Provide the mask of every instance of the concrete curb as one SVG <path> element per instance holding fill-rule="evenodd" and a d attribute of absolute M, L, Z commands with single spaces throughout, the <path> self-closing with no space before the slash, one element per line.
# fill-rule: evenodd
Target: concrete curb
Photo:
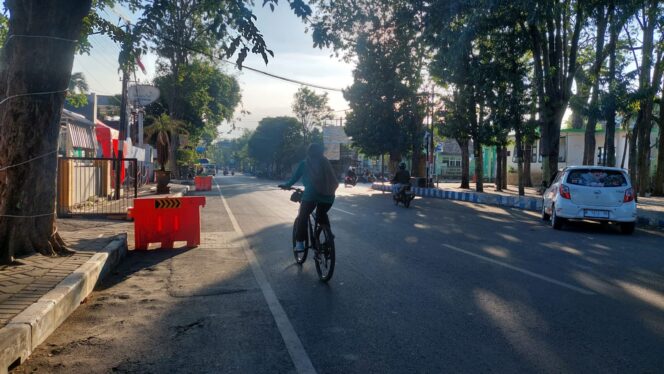
<path fill-rule="evenodd" d="M 99 280 L 103 279 L 127 255 L 127 234 L 120 234 L 100 252 L 97 253 L 36 302 L 15 317 L 4 327 L 0 329 L 0 374 L 6 374 L 10 367 L 18 366 L 27 359 L 34 349 L 46 340 L 51 333 L 56 330 L 93 290 Z"/>
<path fill-rule="evenodd" d="M 484 193 L 480 193 L 471 191 L 466 192 L 432 188 L 413 187 L 413 190 L 417 196 L 428 198 L 433 198 L 472 202 L 475 203 L 493 205 L 510 208 L 541 212 L 543 199 L 525 196 L 507 196 Z M 664 215 L 660 214 L 639 212 L 637 220 L 637 224 L 643 226 L 649 226 L 664 229 Z M 371 188 L 375 190 L 391 192 L 393 185 L 377 183 L 373 183 Z"/>

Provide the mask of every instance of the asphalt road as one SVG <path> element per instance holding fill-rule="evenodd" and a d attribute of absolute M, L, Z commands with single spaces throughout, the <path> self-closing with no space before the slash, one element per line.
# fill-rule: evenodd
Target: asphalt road
<path fill-rule="evenodd" d="M 360 186 L 341 189 L 330 215 L 336 239 L 337 261 L 334 277 L 328 284 L 318 283 L 311 259 L 301 267 L 294 264 L 290 246 L 292 223 L 299 206 L 289 201 L 289 193 L 275 189 L 274 183 L 243 176 L 217 178 L 225 202 L 216 191 L 205 193 L 209 201 L 203 212 L 203 245 L 196 249 L 132 253 L 122 266 L 17 372 L 41 371 L 71 373 L 98 372 L 304 372 L 309 368 L 321 373 L 556 372 L 655 373 L 664 371 L 664 233 L 638 229 L 633 236 L 622 236 L 617 229 L 589 223 L 571 224 L 562 232 L 552 230 L 533 213 L 453 201 L 416 198 L 410 209 L 394 206 L 388 195 Z"/>

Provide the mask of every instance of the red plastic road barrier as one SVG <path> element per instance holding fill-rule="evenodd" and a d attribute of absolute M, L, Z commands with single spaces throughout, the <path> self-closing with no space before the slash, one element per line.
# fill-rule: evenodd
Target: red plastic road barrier
<path fill-rule="evenodd" d="M 134 207 L 128 208 L 128 217 L 134 218 L 135 238 L 135 250 L 147 250 L 149 243 L 161 243 L 161 249 L 172 249 L 175 241 L 187 241 L 187 247 L 197 247 L 200 243 L 200 207 L 205 205 L 205 196 L 190 196 L 188 197 L 166 198 L 140 198 L 134 199 Z"/>
<path fill-rule="evenodd" d="M 194 179 L 195 183 L 195 187 L 196 191 L 210 191 L 212 188 L 212 176 L 196 176 Z"/>

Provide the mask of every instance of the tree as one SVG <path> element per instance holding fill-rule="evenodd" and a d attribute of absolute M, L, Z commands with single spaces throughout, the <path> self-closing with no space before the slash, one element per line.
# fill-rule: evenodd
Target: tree
<path fill-rule="evenodd" d="M 306 143 L 307 135 L 317 126 L 322 126 L 325 120 L 332 119 L 332 111 L 328 104 L 329 99 L 327 93 L 321 94 L 317 94 L 312 90 L 306 87 L 302 87 L 295 93 L 292 107 L 292 111 L 301 123 L 303 136 Z"/>
<path fill-rule="evenodd" d="M 89 87 L 84 75 L 80 72 L 72 73 L 70 80 L 66 97 L 67 102 L 71 105 L 75 107 L 79 107 L 87 105 L 87 92 L 89 91 Z"/>
<path fill-rule="evenodd" d="M 0 57 L 0 92 L 8 94 L 0 105 L 0 166 L 0 212 L 0 263 L 10 263 L 14 256 L 36 251 L 49 256 L 68 252 L 55 227 L 55 197 L 57 162 L 56 155 L 59 130 L 59 121 L 77 47 L 85 51 L 87 35 L 93 32 L 104 32 L 117 40 L 124 39 L 136 43 L 150 26 L 137 27 L 131 37 L 92 11 L 92 0 L 61 1 L 51 0 L 5 0 L 5 7 L 9 14 L 7 41 Z M 264 42 L 263 37 L 253 22 L 255 17 L 244 0 L 233 0 L 229 2 L 204 2 L 206 6 L 223 4 L 223 8 L 211 16 L 213 29 L 224 35 L 235 35 L 222 44 L 223 56 L 230 58 L 237 53 L 237 60 L 240 65 L 249 52 L 261 54 L 266 60 L 271 53 Z M 164 8 L 165 1 L 117 0 L 129 5 L 132 10 L 143 6 L 145 19 L 156 22 L 165 14 L 152 11 Z M 311 11 L 302 0 L 291 0 L 291 9 L 301 17 L 306 17 Z M 122 67 L 128 66 L 137 48 L 126 47 L 121 55 Z M 114 0 L 94 2 L 96 7 L 113 6 Z M 277 0 L 268 0 L 263 4 L 275 7 Z"/>
<path fill-rule="evenodd" d="M 173 119 L 168 115 L 163 113 L 157 117 L 147 117 L 146 122 L 145 133 L 149 142 L 156 146 L 158 157 L 158 162 L 162 171 L 166 170 L 166 166 L 170 160 L 169 170 L 176 170 L 176 159 L 175 154 L 177 149 L 171 145 L 175 143 L 175 139 L 179 134 L 186 133 L 185 126 L 185 122 Z"/>
<path fill-rule="evenodd" d="M 347 0 L 337 1 L 317 0 L 312 3 L 318 11 L 312 21 L 314 45 L 331 47 L 344 53 L 347 60 L 357 56 L 359 66 L 354 73 L 354 84 L 344 93 L 351 102 L 352 114 L 347 117 L 347 125 L 356 127 L 350 132 L 366 134 L 363 140 L 353 139 L 371 154 L 378 148 L 388 149 L 393 166 L 403 157 L 404 148 L 409 151 L 413 170 L 416 175 L 423 170 L 422 146 L 425 100 L 419 92 L 422 82 L 422 72 L 425 66 L 426 54 L 419 32 L 423 27 L 423 3 L 400 0 L 361 1 Z M 385 78 L 385 82 L 373 81 L 369 65 L 382 69 L 373 76 Z M 369 128 L 375 128 L 386 135 L 371 136 Z M 370 124 L 370 116 L 378 116 L 379 124 Z M 389 141 L 389 147 L 378 144 L 384 140 Z M 387 139 L 394 134 L 401 137 L 395 139 Z M 387 113 L 388 107 L 392 112 L 391 116 Z M 367 108 L 377 112 L 366 112 Z M 369 142 L 377 142 L 374 146 Z"/>
<path fill-rule="evenodd" d="M 161 92 L 161 96 L 158 102 L 151 105 L 149 109 L 152 114 L 159 114 L 164 111 L 170 116 L 183 122 L 183 129 L 189 134 L 191 143 L 197 144 L 200 140 L 210 145 L 217 137 L 217 128 L 222 122 L 231 120 L 235 109 L 239 105 L 241 98 L 239 84 L 235 78 L 225 74 L 212 64 L 204 60 L 196 59 L 189 64 L 181 67 L 177 76 L 168 69 L 161 69 L 154 82 Z M 179 97 L 179 117 L 175 117 L 174 112 L 170 106 L 176 96 Z M 172 139 L 172 152 L 176 152 L 179 147 L 177 139 Z M 175 162 L 175 156 L 172 161 Z"/>
<path fill-rule="evenodd" d="M 653 123 L 654 100 L 660 88 L 661 80 L 664 73 L 664 41 L 656 42 L 655 37 L 655 29 L 661 30 L 664 22 L 661 18 L 661 3 L 656 0 L 643 1 L 641 15 L 637 14 L 636 18 L 643 34 L 643 41 L 641 51 L 641 60 L 639 68 L 638 93 L 640 100 L 638 113 L 634 131 L 636 149 L 636 178 L 632 178 L 638 190 L 639 196 L 645 196 L 650 189 L 650 139 Z M 634 167 L 630 172 L 632 177 L 635 177 Z M 629 151 L 633 152 L 634 147 Z M 630 163 L 632 157 L 630 153 Z"/>
<path fill-rule="evenodd" d="M 561 123 L 571 96 L 571 90 L 577 67 L 577 54 L 579 47 L 579 39 L 582 28 L 586 20 L 586 14 L 581 0 L 540 0 L 536 1 L 519 1 L 519 6 L 527 18 L 520 21 L 521 26 L 528 31 L 534 63 L 534 84 L 538 97 L 538 112 L 540 124 L 542 165 L 543 179 L 547 184 L 558 170 L 559 144 Z"/>
<path fill-rule="evenodd" d="M 68 252 L 55 227 L 55 200 L 56 196 L 57 144 L 59 132 L 59 121 L 72 68 L 75 49 L 82 27 L 83 18 L 91 11 L 91 0 L 62 2 L 56 1 L 7 0 L 4 4 L 10 15 L 7 40 L 2 52 L 0 67 L 0 91 L 6 94 L 0 106 L 0 183 L 0 264 L 10 263 L 14 256 L 36 251 L 49 256 Z M 30 39 L 21 35 L 34 35 Z M 30 22 L 36 19 L 40 22 Z"/>
<path fill-rule="evenodd" d="M 445 106 L 446 110 L 437 118 L 444 118 L 444 122 L 439 125 L 439 133 L 443 136 L 456 140 L 461 149 L 461 154 L 462 162 L 461 169 L 462 171 L 460 188 L 469 189 L 470 176 L 469 169 L 469 147 L 471 135 L 468 130 L 466 115 L 467 111 L 459 88 L 454 85 L 451 95 L 444 98 Z"/>
<path fill-rule="evenodd" d="M 290 170 L 290 166 L 304 157 L 305 149 L 304 151 L 303 140 L 298 120 L 292 117 L 266 117 L 261 120 L 258 126 L 249 139 L 248 144 L 248 150 L 249 156 L 263 165 L 268 174 L 279 176 L 286 170 Z"/>
<path fill-rule="evenodd" d="M 344 91 L 344 98 L 348 100 L 351 111 L 346 116 L 346 132 L 353 140 L 353 144 L 365 154 L 371 156 L 378 156 L 388 153 L 393 166 L 401 161 L 403 156 L 409 149 L 407 129 L 398 113 L 402 102 L 406 99 L 401 92 L 399 76 L 395 74 L 396 65 L 384 45 L 371 43 L 365 36 L 356 47 L 358 62 L 353 72 L 354 80 L 353 85 Z"/>

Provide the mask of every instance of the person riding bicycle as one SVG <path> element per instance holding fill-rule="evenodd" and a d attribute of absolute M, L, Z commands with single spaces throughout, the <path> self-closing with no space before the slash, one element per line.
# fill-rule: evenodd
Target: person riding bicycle
<path fill-rule="evenodd" d="M 396 194 L 402 193 L 410 184 L 410 173 L 406 168 L 406 164 L 402 162 L 399 165 L 399 169 L 391 181 L 391 183 L 395 186 Z"/>
<path fill-rule="evenodd" d="M 324 149 L 322 145 L 317 143 L 313 143 L 308 148 L 306 158 L 300 162 L 290 180 L 278 187 L 288 189 L 301 178 L 304 186 L 304 190 L 297 220 L 295 252 L 301 252 L 305 250 L 305 243 L 307 236 L 307 229 L 308 217 L 316 208 L 316 218 L 321 225 L 329 225 L 329 219 L 327 213 L 333 205 L 335 198 L 335 192 L 339 185 L 333 169 L 329 161 L 324 155 Z"/>

